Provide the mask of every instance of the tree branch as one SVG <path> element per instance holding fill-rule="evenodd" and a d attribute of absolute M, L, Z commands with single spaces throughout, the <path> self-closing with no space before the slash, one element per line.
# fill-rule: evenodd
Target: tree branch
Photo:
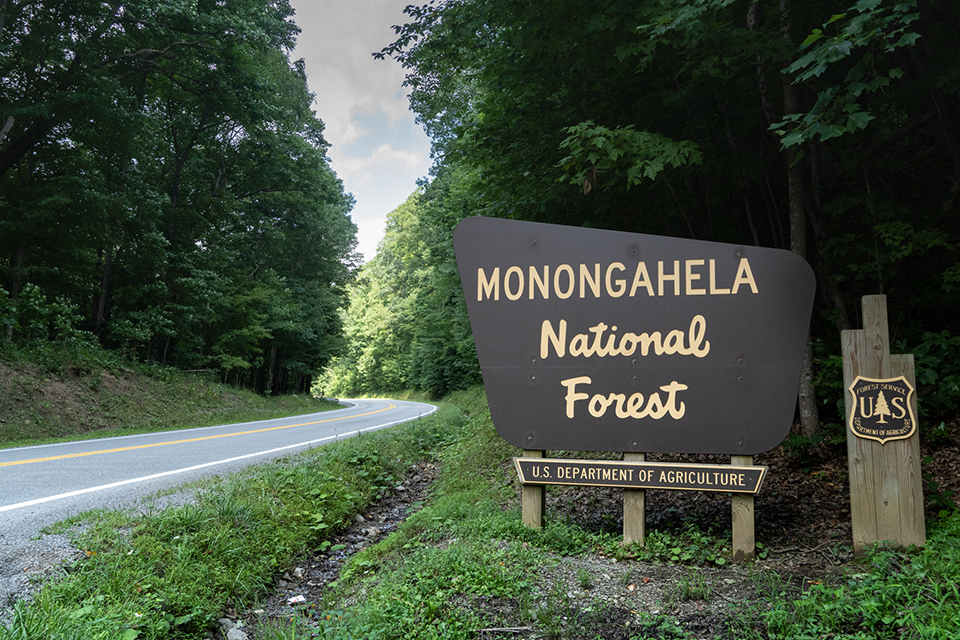
<path fill-rule="evenodd" d="M 193 47 L 213 49 L 216 48 L 204 45 L 202 40 L 197 40 L 193 41 L 182 41 L 172 43 L 163 49 L 142 49 L 136 52 L 123 54 L 120 58 L 134 58 L 148 60 L 152 58 L 166 56 L 169 52 L 175 48 L 184 47 Z"/>

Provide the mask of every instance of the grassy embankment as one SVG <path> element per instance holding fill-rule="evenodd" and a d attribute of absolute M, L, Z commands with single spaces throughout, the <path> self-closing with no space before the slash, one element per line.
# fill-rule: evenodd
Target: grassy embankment
<path fill-rule="evenodd" d="M 478 629 L 522 625 L 530 630 L 498 637 L 581 638 L 580 612 L 602 620 L 609 604 L 571 601 L 567 592 L 538 579 L 554 558 L 596 553 L 665 565 L 677 561 L 676 549 L 684 548 L 682 562 L 715 564 L 725 542 L 696 533 L 650 532 L 647 549 L 621 549 L 616 537 L 584 531 L 574 523 L 554 522 L 538 533 L 521 526 L 510 468 L 501 463 L 516 453 L 495 434 L 481 389 L 448 397 L 434 416 L 262 466 L 199 486 L 194 504 L 132 513 L 101 512 L 75 519 L 86 527 L 67 527 L 86 554 L 56 580 L 45 585 L 32 604 L 17 604 L 13 625 L 0 631 L 0 640 L 31 638 L 93 639 L 202 638 L 226 608 L 254 609 L 276 576 L 305 551 L 328 548 L 330 534 L 399 478 L 411 463 L 428 458 L 439 460 L 443 476 L 429 503 L 380 544 L 355 555 L 328 599 L 306 605 L 301 616 L 279 626 L 256 629 L 257 639 L 354 638 L 476 638 Z M 844 575 L 799 589 L 780 577 L 759 571 L 746 573 L 759 598 L 729 603 L 735 638 L 956 638 L 960 632 L 960 520 L 956 515 L 931 527 L 927 549 L 913 552 L 879 551 Z M 663 613 L 642 612 L 628 637 L 689 638 L 668 607 L 656 607 Z M 509 620 L 504 618 L 494 603 L 511 603 Z M 582 574 L 585 585 L 598 577 Z"/>
<path fill-rule="evenodd" d="M 63 440 L 113 436 L 274 418 L 332 409 L 335 405 L 306 395 L 265 397 L 171 369 L 160 368 L 137 371 L 128 368 L 94 369 L 82 372 L 70 368 L 57 375 L 32 364 L 11 365 L 0 361 L 0 447 L 20 446 Z"/>

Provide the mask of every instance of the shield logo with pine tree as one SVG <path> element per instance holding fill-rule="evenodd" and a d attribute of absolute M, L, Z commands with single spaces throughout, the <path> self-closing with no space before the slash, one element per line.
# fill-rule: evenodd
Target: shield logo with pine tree
<path fill-rule="evenodd" d="M 904 376 L 888 379 L 875 379 L 858 376 L 848 388 L 853 398 L 849 412 L 848 426 L 857 437 L 877 440 L 882 444 L 890 440 L 908 439 L 916 430 L 916 418 L 913 410 L 912 395 L 915 389 Z"/>

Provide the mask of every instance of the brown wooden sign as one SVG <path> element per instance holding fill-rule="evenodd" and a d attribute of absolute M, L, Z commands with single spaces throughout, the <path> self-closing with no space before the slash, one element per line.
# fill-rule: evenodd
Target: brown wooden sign
<path fill-rule="evenodd" d="M 749 454 L 771 450 L 783 440 L 792 424 L 815 287 L 813 272 L 805 261 L 789 251 L 480 217 L 463 220 L 454 234 L 455 250 L 493 421 L 502 437 L 523 450 L 553 450 Z"/>
<path fill-rule="evenodd" d="M 593 486 L 602 487 L 618 487 L 628 489 L 664 489 L 748 493 L 758 493 L 768 467 L 759 466 L 705 465 L 597 460 L 554 459 L 517 457 L 515 463 L 521 483 L 525 484 Z"/>
<path fill-rule="evenodd" d="M 909 439 L 916 432 L 917 422 L 913 413 L 911 400 L 915 389 L 904 376 L 893 378 L 877 379 L 858 376 L 848 389 L 851 394 L 852 409 L 849 413 L 849 428 L 857 437 L 875 440 L 883 444 L 891 440 Z"/>

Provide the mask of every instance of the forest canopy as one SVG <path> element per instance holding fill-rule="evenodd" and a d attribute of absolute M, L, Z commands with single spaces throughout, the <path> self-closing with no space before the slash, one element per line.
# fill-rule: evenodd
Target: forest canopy
<path fill-rule="evenodd" d="M 116 0 L 0 1 L 0 274 L 0 341 L 8 353 L 36 341 L 91 342 L 140 360 L 215 372 L 221 379 L 268 392 L 307 390 L 314 374 L 339 350 L 344 289 L 356 266 L 356 230 L 348 215 L 354 203 L 329 165 L 322 122 L 313 111 L 303 62 L 289 59 L 298 32 L 288 0 Z"/>
<path fill-rule="evenodd" d="M 0 321 L 5 354 L 37 341 L 99 345 L 139 360 L 213 372 L 222 379 L 266 392 L 306 390 L 319 375 L 319 391 L 336 396 L 410 388 L 442 394 L 481 380 L 451 245 L 452 229 L 466 216 L 481 215 L 790 249 L 813 266 L 818 286 L 799 412 L 807 435 L 840 416 L 839 331 L 858 327 L 861 296 L 886 294 L 895 350 L 916 353 L 924 418 L 946 426 L 955 420 L 960 391 L 960 274 L 957 194 L 960 189 L 960 5 L 929 0 L 615 0 L 597 5 L 576 0 L 437 0 L 409 6 L 392 42 L 373 55 L 403 64 L 411 108 L 433 142 L 431 177 L 392 214 L 377 257 L 359 269 L 350 197 L 329 164 L 322 122 L 312 111 L 303 62 L 289 59 L 298 32 L 288 0 L 137 0 L 0 2 Z"/>
<path fill-rule="evenodd" d="M 397 213 L 377 260 L 362 271 L 363 296 L 395 281 L 399 274 L 441 273 L 403 290 L 407 303 L 426 292 L 450 309 L 445 317 L 432 317 L 409 334 L 385 331 L 379 341 L 354 298 L 348 320 L 354 332 L 365 331 L 363 361 L 399 363 L 398 376 L 346 384 L 355 391 L 399 381 L 419 385 L 411 350 L 400 360 L 389 355 L 402 335 L 407 345 L 425 345 L 425 335 L 456 352 L 437 361 L 445 364 L 467 353 L 458 342 L 463 331 L 453 257 L 445 250 L 457 221 L 471 214 L 791 249 L 808 260 L 817 274 L 818 288 L 801 409 L 806 434 L 818 430 L 818 411 L 826 421 L 840 419 L 840 330 L 858 328 L 861 296 L 886 294 L 895 349 L 917 354 L 922 410 L 937 421 L 954 419 L 960 392 L 960 270 L 958 266 L 960 154 L 960 4 L 922 0 L 776 0 L 641 0 L 588 3 L 577 0 L 436 0 L 407 8 L 408 23 L 396 26 L 396 41 L 374 55 L 395 58 L 404 65 L 411 106 L 433 141 L 433 179 Z M 422 263 L 406 259 L 385 270 L 408 233 L 437 240 L 417 253 Z"/>

